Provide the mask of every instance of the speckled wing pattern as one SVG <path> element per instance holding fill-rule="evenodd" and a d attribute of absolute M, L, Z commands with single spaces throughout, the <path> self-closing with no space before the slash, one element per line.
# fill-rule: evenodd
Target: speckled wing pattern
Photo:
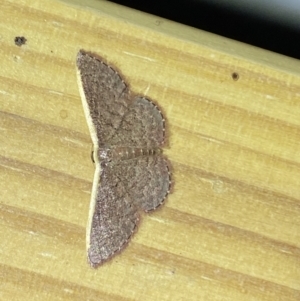
<path fill-rule="evenodd" d="M 92 267 L 97 267 L 125 248 L 138 226 L 140 218 L 140 211 L 150 212 L 156 209 L 165 201 L 170 189 L 170 182 L 169 162 L 162 156 L 160 151 L 154 151 L 164 144 L 165 134 L 165 121 L 162 114 L 156 105 L 146 98 L 135 96 L 131 97 L 128 87 L 118 72 L 111 67 L 99 56 L 81 50 L 77 55 L 78 78 L 82 101 L 94 146 L 94 154 L 98 154 L 99 149 L 108 149 L 120 146 L 123 150 L 135 152 L 137 148 L 146 149 L 142 154 L 135 154 L 128 158 L 114 157 L 101 161 L 99 156 L 95 156 L 96 168 L 91 199 L 89 219 L 87 229 L 87 240 L 88 260 Z"/>

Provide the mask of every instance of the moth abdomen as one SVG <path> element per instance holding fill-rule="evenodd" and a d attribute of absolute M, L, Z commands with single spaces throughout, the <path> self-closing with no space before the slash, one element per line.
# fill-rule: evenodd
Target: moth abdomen
<path fill-rule="evenodd" d="M 162 153 L 162 150 L 159 148 L 149 148 L 127 147 L 110 147 L 112 148 L 103 149 L 99 149 L 99 153 L 98 151 L 100 161 L 101 160 L 109 160 L 107 161 L 116 160 L 126 160 L 133 159 L 138 157 L 147 156 L 157 155 Z"/>

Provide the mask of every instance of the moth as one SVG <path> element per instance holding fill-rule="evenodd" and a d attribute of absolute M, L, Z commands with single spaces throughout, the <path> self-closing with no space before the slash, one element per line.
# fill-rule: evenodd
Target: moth
<path fill-rule="evenodd" d="M 92 267 L 97 267 L 105 262 L 124 249 L 135 232 L 139 224 L 141 213 L 153 211 L 163 204 L 170 191 L 171 184 L 170 163 L 162 154 L 161 148 L 165 142 L 165 120 L 160 109 L 147 98 L 133 94 L 117 70 L 106 63 L 104 59 L 95 54 L 80 50 L 77 56 L 77 71 L 79 88 L 84 111 L 94 148 L 95 171 L 91 196 L 86 238 L 88 261 Z"/>

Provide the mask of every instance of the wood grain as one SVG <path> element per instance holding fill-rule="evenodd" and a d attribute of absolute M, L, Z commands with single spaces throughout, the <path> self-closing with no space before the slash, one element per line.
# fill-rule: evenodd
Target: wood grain
<path fill-rule="evenodd" d="M 1 69 L 0 76 L 0 300 L 7 300 L 263 300 L 300 300 L 300 62 L 292 59 L 103 1 L 73 2 L 11 0 L 2 2 L 0 12 Z M 86 262 L 85 233 L 94 168 L 90 157 L 92 145 L 78 92 L 75 63 L 76 54 L 80 48 L 100 54 L 120 69 L 135 92 L 156 100 L 168 121 L 169 144 L 165 152 L 172 163 L 174 183 L 174 190 L 163 209 L 144 217 L 139 230 L 126 250 L 95 271 Z M 24 36 L 27 40 L 25 45 L 17 46 L 14 42 L 15 36 Z M 236 81 L 231 75 L 235 72 L 240 76 Z"/>

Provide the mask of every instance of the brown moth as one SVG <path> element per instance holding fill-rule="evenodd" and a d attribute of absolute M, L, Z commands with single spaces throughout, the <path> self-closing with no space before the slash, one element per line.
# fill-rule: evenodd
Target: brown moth
<path fill-rule="evenodd" d="M 152 102 L 146 98 L 130 93 L 128 86 L 119 73 L 105 62 L 101 57 L 81 50 L 77 56 L 78 82 L 83 106 L 94 147 L 94 159 L 96 168 L 94 177 L 87 230 L 87 248 L 89 264 L 93 267 L 97 267 L 125 248 L 138 226 L 141 212 L 153 211 L 163 203 L 170 191 L 171 184 L 169 163 L 166 158 L 162 156 L 161 148 L 165 141 L 165 120 L 159 108 Z"/>

